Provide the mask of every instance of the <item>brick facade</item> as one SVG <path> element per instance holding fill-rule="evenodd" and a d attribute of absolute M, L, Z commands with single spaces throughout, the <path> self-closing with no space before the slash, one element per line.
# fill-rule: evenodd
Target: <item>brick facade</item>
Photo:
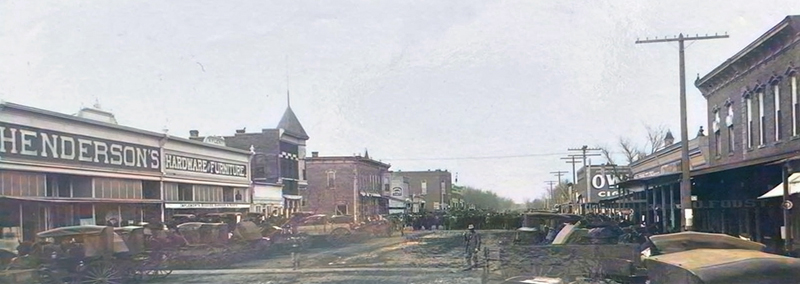
<path fill-rule="evenodd" d="M 323 214 L 332 214 L 353 215 L 356 191 L 358 192 L 358 202 L 359 219 L 363 216 L 388 213 L 388 201 L 384 196 L 389 194 L 385 191 L 386 183 L 384 177 L 388 170 L 390 165 L 364 157 L 356 156 L 348 156 L 344 157 L 311 157 L 305 159 L 308 179 L 308 189 L 302 193 L 303 197 L 307 201 L 302 210 Z"/>
<path fill-rule="evenodd" d="M 696 85 L 707 100 L 708 111 L 707 115 L 710 158 L 711 167 L 734 164 L 746 161 L 772 157 L 800 150 L 799 136 L 793 133 L 793 116 L 800 116 L 797 104 L 793 102 L 792 95 L 797 96 L 797 86 L 793 91 L 792 80 L 799 84 L 795 65 L 800 59 L 800 16 L 790 16 L 747 47 L 703 78 L 696 81 Z M 775 137 L 776 122 L 775 87 L 778 87 L 781 129 L 779 141 Z M 728 145 L 729 134 L 726 121 L 729 106 L 733 107 L 733 150 Z M 747 98 L 751 98 L 752 126 L 752 147 L 748 147 L 748 118 Z M 763 98 L 764 129 L 760 128 L 759 105 L 759 97 Z M 760 136 L 763 130 L 766 139 L 764 144 L 760 145 Z M 715 132 L 715 124 L 719 125 L 719 136 Z M 719 112 L 719 121 L 715 112 Z"/>

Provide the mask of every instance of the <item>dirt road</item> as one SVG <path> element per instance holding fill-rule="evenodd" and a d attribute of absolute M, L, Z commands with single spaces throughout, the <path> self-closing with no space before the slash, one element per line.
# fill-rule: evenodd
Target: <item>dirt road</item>
<path fill-rule="evenodd" d="M 303 283 L 481 283 L 481 270 L 464 271 L 463 249 L 459 240 L 461 232 L 443 231 L 430 231 L 410 234 L 402 237 L 379 238 L 335 248 L 329 247 L 315 248 L 299 255 L 299 268 L 293 271 L 291 257 L 287 255 L 278 255 L 268 259 L 243 263 L 229 269 L 209 270 L 188 270 L 176 271 L 162 283 L 165 283 Z"/>

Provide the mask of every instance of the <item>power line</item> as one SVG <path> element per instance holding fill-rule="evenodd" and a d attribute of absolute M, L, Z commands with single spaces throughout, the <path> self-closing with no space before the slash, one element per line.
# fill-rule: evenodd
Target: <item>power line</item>
<path fill-rule="evenodd" d="M 532 154 L 508 155 L 484 156 L 475 156 L 453 157 L 444 157 L 422 158 L 387 158 L 384 160 L 399 161 L 407 161 L 430 160 L 474 160 L 497 159 L 519 158 L 532 157 L 537 157 L 554 156 L 561 155 L 564 153 L 536 153 Z"/>
<path fill-rule="evenodd" d="M 535 153 L 529 154 L 507 155 L 476 156 L 461 156 L 443 157 L 421 158 L 422 157 L 414 158 L 383 158 L 383 160 L 392 161 L 417 161 L 440 160 L 479 160 L 500 159 L 523 158 L 556 156 L 563 155 L 563 153 L 557 153 Z M 600 156 L 600 154 L 587 154 L 586 157 L 593 156 Z M 625 154 L 622 152 L 609 152 L 615 154 Z M 581 157 L 584 155 L 574 155 L 577 157 Z M 592 149 L 586 149 L 589 150 L 594 150 Z"/>

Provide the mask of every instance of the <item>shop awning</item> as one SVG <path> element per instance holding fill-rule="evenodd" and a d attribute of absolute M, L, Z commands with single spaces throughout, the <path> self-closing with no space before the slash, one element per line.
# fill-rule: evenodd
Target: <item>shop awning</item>
<path fill-rule="evenodd" d="M 382 197 L 380 194 L 374 193 L 360 192 L 361 197 L 362 196 L 373 197 L 379 198 Z"/>
<path fill-rule="evenodd" d="M 629 180 L 619 183 L 618 187 L 626 189 L 631 192 L 640 192 L 645 190 L 645 185 L 656 185 L 679 182 L 680 181 L 681 173 L 679 172 L 675 172 L 671 173 L 668 173 L 651 176 Z"/>
<path fill-rule="evenodd" d="M 800 173 L 793 173 L 789 178 L 789 194 L 791 195 L 795 194 L 800 193 Z M 783 196 L 783 182 L 772 189 L 768 192 L 757 198 L 762 199 L 768 198 L 781 197 Z"/>
<path fill-rule="evenodd" d="M 54 203 L 120 203 L 143 204 L 159 204 L 164 202 L 160 200 L 125 199 L 106 199 L 84 198 L 66 198 L 44 197 L 24 197 L 4 196 L 0 196 L 0 199 L 7 199 L 23 201 L 43 202 Z"/>
<path fill-rule="evenodd" d="M 283 198 L 290 200 L 298 200 L 302 199 L 302 196 L 298 195 L 283 195 Z"/>
<path fill-rule="evenodd" d="M 253 185 L 253 195 L 252 199 L 254 204 L 260 204 L 279 205 L 283 204 L 282 188 L 278 186 L 260 185 Z"/>

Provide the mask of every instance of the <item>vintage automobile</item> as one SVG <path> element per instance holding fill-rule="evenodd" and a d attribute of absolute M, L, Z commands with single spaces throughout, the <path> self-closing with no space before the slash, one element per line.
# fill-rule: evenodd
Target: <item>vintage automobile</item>
<path fill-rule="evenodd" d="M 353 222 L 352 216 L 340 215 L 336 215 L 317 214 L 303 218 L 296 222 L 291 223 L 292 233 L 297 234 L 303 234 L 307 235 L 311 238 L 323 238 L 331 244 L 340 244 L 346 241 L 348 237 L 352 234 L 353 226 L 352 222 Z"/>
<path fill-rule="evenodd" d="M 12 269 L 27 269 L 38 268 L 37 283 L 120 283 L 136 278 L 136 266 L 130 256 L 128 247 L 119 235 L 115 233 L 113 227 L 84 225 L 57 228 L 37 233 L 37 241 L 24 250 L 31 252 L 14 260 L 19 264 L 12 265 Z"/>
<path fill-rule="evenodd" d="M 134 272 L 138 279 L 143 279 L 147 280 L 164 278 L 171 274 L 173 270 L 168 267 L 169 254 L 160 246 L 155 245 L 147 235 L 147 232 L 153 233 L 144 227 L 138 226 L 127 226 L 114 228 L 115 233 L 120 236 L 121 239 L 127 247 L 130 255 L 128 265 L 135 267 Z"/>
<path fill-rule="evenodd" d="M 575 224 L 583 218 L 578 215 L 553 213 L 549 212 L 535 212 L 524 213 L 521 227 L 517 229 L 517 232 L 515 236 L 515 242 L 539 244 L 545 241 L 547 236 L 552 230 L 556 230 L 563 224 Z"/>
<path fill-rule="evenodd" d="M 662 254 L 666 254 L 698 249 L 738 249 L 760 251 L 764 251 L 767 247 L 760 243 L 739 238 L 724 234 L 710 233 L 689 231 L 676 233 L 650 236 L 647 244 L 641 254 L 643 258 Z"/>
<path fill-rule="evenodd" d="M 792 258 L 768 253 L 756 250 L 742 249 L 713 249 L 701 248 L 653 256 L 645 259 L 645 264 L 650 283 L 671 284 L 741 284 L 750 283 L 769 284 L 798 283 L 800 279 L 800 259 Z"/>

